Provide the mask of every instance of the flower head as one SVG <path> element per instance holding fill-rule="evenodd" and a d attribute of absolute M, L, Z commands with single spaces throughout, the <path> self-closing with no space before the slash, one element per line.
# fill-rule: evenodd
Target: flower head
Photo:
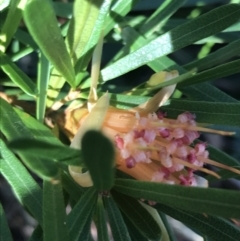
<path fill-rule="evenodd" d="M 75 114 L 80 110 L 81 116 L 77 121 L 78 132 L 73 132 L 74 137 L 72 140 L 71 146 L 76 148 L 80 146 L 81 138 L 86 131 L 90 129 L 100 129 L 114 142 L 117 152 L 116 165 L 118 169 L 130 175 L 136 179 L 189 186 L 207 186 L 208 184 L 206 180 L 195 175 L 194 172 L 198 170 L 220 178 L 218 174 L 205 168 L 203 164 L 207 163 L 239 173 L 240 171 L 209 159 L 206 143 L 195 142 L 200 135 L 200 132 L 209 132 L 226 135 L 231 135 L 232 133 L 214 130 L 202 127 L 197 124 L 195 115 L 189 112 L 182 113 L 175 119 L 170 119 L 166 118 L 166 114 L 158 110 L 165 102 L 174 91 L 175 86 L 169 86 L 162 89 L 153 97 L 146 102 L 130 110 L 124 110 L 109 106 L 109 96 L 106 94 L 99 98 L 90 108 L 77 110 Z M 70 167 L 69 169 L 72 176 L 80 185 L 87 186 L 92 186 L 90 174 L 76 172 L 75 167 Z M 160 75 L 166 81 L 178 75 L 179 74 L 175 71 L 169 73 L 165 72 Z M 153 76 L 159 79 L 159 72 Z"/>

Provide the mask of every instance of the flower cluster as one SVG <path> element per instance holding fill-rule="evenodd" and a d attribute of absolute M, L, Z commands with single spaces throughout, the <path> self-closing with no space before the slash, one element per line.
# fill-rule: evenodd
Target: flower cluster
<path fill-rule="evenodd" d="M 150 164 L 154 167 L 156 167 L 156 171 L 152 173 L 151 180 L 173 184 L 174 183 L 185 185 L 197 185 L 196 180 L 193 174 L 193 170 L 206 170 L 203 168 L 204 162 L 208 157 L 208 152 L 205 143 L 198 143 L 193 147 L 189 146 L 199 137 L 199 132 L 194 129 L 197 129 L 194 115 L 188 112 L 186 112 L 178 116 L 176 120 L 165 118 L 165 114 L 161 112 L 149 114 L 145 117 L 135 113 L 136 125 L 127 133 L 120 133 L 115 136 L 115 142 L 122 160 L 127 168 L 129 169 L 133 168 L 140 163 L 145 164 Z M 188 169 L 184 171 L 184 166 L 188 167 Z M 133 172 L 125 170 L 125 171 L 133 174 Z"/>

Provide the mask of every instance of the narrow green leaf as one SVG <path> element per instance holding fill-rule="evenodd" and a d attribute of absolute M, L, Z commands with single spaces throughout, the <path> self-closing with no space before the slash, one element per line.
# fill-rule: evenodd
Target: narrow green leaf
<path fill-rule="evenodd" d="M 224 62 L 225 61 L 231 58 L 240 54 L 240 41 L 239 39 L 235 41 L 234 41 L 223 47 L 208 55 L 204 58 L 197 60 L 191 62 L 185 65 L 184 66 L 185 69 L 191 69 L 197 67 L 198 71 L 203 70 Z"/>
<path fill-rule="evenodd" d="M 53 8 L 48 0 L 31 0 L 27 2 L 23 12 L 24 19 L 29 31 L 47 59 L 49 60 L 58 71 L 67 81 L 72 87 L 75 87 L 74 73 L 74 69 L 72 65 L 70 57 L 68 53 L 61 34 Z M 31 20 L 34 19 L 34 21 Z"/>
<path fill-rule="evenodd" d="M 11 141 L 20 138 L 25 137 L 30 139 L 34 139 L 34 135 L 33 135 L 31 130 L 29 130 L 27 126 L 25 126 L 22 120 L 14 110 L 12 106 L 4 100 L 0 98 L 0 102 L 1 122 L 1 130 L 6 137 L 8 141 Z M 45 159 L 42 159 L 36 156 L 33 161 L 32 155 L 31 157 L 25 152 L 20 155 L 21 160 L 27 165 L 28 169 L 29 168 L 43 179 L 51 179 L 57 176 L 59 171 L 57 165 L 53 162 L 49 161 Z M 24 120 L 27 122 L 31 121 L 32 117 Z M 49 130 L 45 127 L 48 133 Z M 29 115 L 26 116 L 29 117 Z"/>
<path fill-rule="evenodd" d="M 199 101 L 181 100 L 174 99 L 170 101 L 170 105 L 161 107 L 161 109 L 167 111 L 169 117 L 176 117 L 187 110 L 192 113 L 196 114 L 197 120 L 198 122 L 218 124 L 235 125 L 240 125 L 240 103 L 235 103 L 213 102 Z"/>
<path fill-rule="evenodd" d="M 101 71 L 102 75 L 102 79 L 105 81 L 109 80 L 128 72 L 141 66 L 155 59 L 173 52 L 208 36 L 212 35 L 223 30 L 234 23 L 239 19 L 240 6 L 236 4 L 231 4 L 229 5 L 225 5 L 208 12 L 199 17 L 179 26 L 157 38 L 141 48 L 125 57 L 124 57 L 113 64 L 111 66 L 107 67 Z"/>
<path fill-rule="evenodd" d="M 0 203 L 0 241 L 13 241 L 9 227 L 7 221 L 3 208 L 1 204 L 1 201 Z M 0 161 L 1 162 L 2 162 L 1 158 Z"/>
<path fill-rule="evenodd" d="M 85 133 L 82 139 L 82 153 L 83 159 L 91 175 L 95 188 L 99 191 L 103 191 L 110 190 L 114 183 L 114 168 L 113 170 L 114 162 L 114 158 L 115 154 L 113 145 L 110 140 L 101 133 L 97 131 L 92 130 Z"/>
<path fill-rule="evenodd" d="M 21 89 L 27 94 L 33 96 L 37 95 L 36 94 L 36 86 L 30 78 L 21 70 L 13 63 L 7 55 L 3 54 L 0 53 L 1 62 L 0 63 L 2 69 L 17 86 Z"/>
<path fill-rule="evenodd" d="M 6 20 L 4 22 L 3 26 L 1 26 L 1 33 L 0 50 L 3 52 L 5 52 L 15 32 L 18 27 L 22 17 L 22 12 L 19 6 L 24 4 L 24 0 L 12 0 L 10 3 L 10 8 L 9 8 Z"/>
<path fill-rule="evenodd" d="M 110 13 L 106 18 L 104 31 L 104 35 L 105 35 L 110 32 L 110 31 L 114 26 L 117 22 L 118 24 L 119 17 L 123 17 L 128 14 L 127 13 L 131 11 L 134 6 L 139 0 L 116 0 L 111 8 L 111 12 Z"/>
<path fill-rule="evenodd" d="M 84 41 L 88 40 L 85 42 L 84 47 L 81 52 L 80 51 L 81 49 L 78 48 L 79 54 L 78 52 L 79 58 L 76 64 L 75 69 L 77 73 L 81 72 L 86 69 L 89 63 L 92 56 L 92 54 L 94 50 L 94 46 L 96 46 L 103 33 L 105 22 L 106 17 L 109 12 L 110 6 L 112 1 L 110 0 L 105 0 L 103 1 L 101 0 L 102 4 L 98 12 L 98 16 L 96 20 L 91 29 L 90 26 L 84 28 L 84 35 L 82 33 L 83 37 L 81 38 Z M 89 32 L 91 34 L 90 35 L 87 40 L 86 38 L 88 34 L 85 33 L 85 32 Z M 90 16 L 89 17 L 91 20 Z"/>
<path fill-rule="evenodd" d="M 105 217 L 105 212 L 103 204 L 102 197 L 99 196 L 98 198 L 96 214 L 96 221 L 97 233 L 98 241 L 109 241 L 109 239 L 107 227 L 107 221 Z"/>
<path fill-rule="evenodd" d="M 33 232 L 31 236 L 28 241 L 43 241 L 43 233 L 42 229 L 40 225 L 38 225 Z"/>
<path fill-rule="evenodd" d="M 49 77 L 50 73 L 50 64 L 46 57 L 45 57 L 43 53 L 40 53 L 40 59 L 38 69 L 38 75 L 37 86 L 38 90 L 37 101 L 36 116 L 38 120 L 42 123 L 43 123 L 45 115 L 46 103 L 46 98 L 48 86 Z"/>
<path fill-rule="evenodd" d="M 66 241 L 70 240 L 69 237 L 68 230 L 66 224 L 66 216 L 64 200 L 62 191 L 62 187 L 61 183 L 53 184 L 47 181 L 44 181 L 43 188 L 43 223 L 44 237 L 44 241 L 50 241 L 55 240 L 62 241 Z"/>
<path fill-rule="evenodd" d="M 195 75 L 191 77 L 179 84 L 180 87 L 199 83 L 211 80 L 219 79 L 220 78 L 231 75 L 237 73 L 239 73 L 240 71 L 239 64 L 240 66 L 240 59 L 237 60 L 233 61 L 232 61 L 228 63 L 220 65 L 216 67 L 206 70 Z"/>
<path fill-rule="evenodd" d="M 39 186 L 32 177 L 24 166 L 7 147 L 4 142 L 0 138 L 0 153 L 3 159 L 0 166 L 1 172 L 11 186 L 14 192 L 22 204 L 26 206 L 36 220 L 42 225 L 42 192 Z"/>
<path fill-rule="evenodd" d="M 112 197 L 103 197 L 104 203 L 105 208 L 107 212 L 112 233 L 114 241 L 131 241 L 127 228 L 120 212 Z"/>
<path fill-rule="evenodd" d="M 125 224 L 127 227 L 130 237 L 131 237 L 131 241 L 140 241 L 138 240 L 145 241 L 150 241 L 147 238 L 142 235 L 136 227 L 127 217 L 123 212 L 122 215 L 122 216 L 124 220 Z"/>
<path fill-rule="evenodd" d="M 95 189 L 93 188 L 89 188 L 80 199 L 68 216 L 67 219 L 67 225 L 69 229 L 70 236 L 70 240 L 73 241 L 78 241 L 80 236 L 86 227 L 87 226 L 89 226 L 89 220 L 91 220 L 92 214 L 93 211 L 97 201 L 97 193 Z"/>
<path fill-rule="evenodd" d="M 131 180 L 116 179 L 114 188 L 120 192 L 126 194 L 135 198 L 141 198 L 154 201 L 171 206 L 171 207 L 178 208 L 189 211 L 193 211 L 199 213 L 203 213 L 225 217 L 240 218 L 240 193 L 236 191 L 223 190 L 210 188 L 191 187 L 187 187 L 178 185 L 173 185 L 151 182 Z"/>
<path fill-rule="evenodd" d="M 52 144 L 48 142 L 43 141 L 34 139 L 23 138 L 19 138 L 12 141 L 8 144 L 8 147 L 18 153 L 22 154 L 26 153 L 26 155 L 31 155 L 29 156 L 43 158 L 60 162 L 67 165 L 79 165 L 82 163 L 81 160 L 81 152 L 80 150 L 71 148 L 62 144 L 60 145 Z"/>
<path fill-rule="evenodd" d="M 187 97 L 192 99 L 201 100 L 212 101 L 216 101 L 216 100 L 224 102 L 235 102 L 236 100 L 220 90 L 213 86 L 207 83 L 200 83 L 202 84 L 193 85 L 179 88 Z M 126 46 L 122 48 L 122 52 L 128 52 L 127 48 L 131 48 L 131 50 L 136 50 L 149 42 L 132 28 L 128 27 L 124 29 L 124 38 L 127 42 Z M 172 60 L 166 56 L 163 56 L 152 61 L 147 64 L 150 68 L 157 72 L 164 70 L 177 70 L 181 74 L 186 73 L 186 70 Z M 145 90 L 146 95 L 149 92 Z M 137 41 L 134 40 L 137 39 Z"/>
<path fill-rule="evenodd" d="M 120 208 L 133 224 L 143 236 L 151 240 L 160 240 L 161 236 L 161 231 L 158 225 L 151 215 L 147 211 L 137 200 L 131 197 L 112 191 L 111 193 L 112 193 L 114 199 Z"/>
<path fill-rule="evenodd" d="M 206 235 L 210 240 L 215 241 L 223 240 L 234 241 L 238 241 L 240 236 L 240 229 L 235 226 L 228 221 L 220 218 L 208 215 L 194 213 L 194 212 L 185 211 L 171 207 L 161 204 L 157 204 L 155 207 L 157 210 L 163 212 L 168 215 L 182 222 L 191 228 L 195 229 L 203 235 Z"/>
<path fill-rule="evenodd" d="M 84 55 L 84 49 L 86 45 L 90 39 L 95 24 L 98 17 L 100 7 L 104 1 L 104 0 L 89 1 L 87 0 L 77 0 L 74 2 L 73 11 L 73 16 L 71 20 L 70 19 L 70 24 L 66 38 L 66 42 L 70 56 L 74 59 L 74 64 L 83 53 Z M 87 48 L 86 51 L 88 50 Z"/>
<path fill-rule="evenodd" d="M 147 37 L 148 36 L 149 36 L 155 31 L 162 28 L 161 27 L 165 25 L 166 20 L 170 17 L 182 6 L 188 1 L 186 0 L 181 0 L 183 1 L 175 0 L 169 0 L 162 2 L 162 3 L 158 8 L 147 20 L 142 27 L 141 26 L 140 33 L 141 33 Z"/>
<path fill-rule="evenodd" d="M 231 102 L 236 102 L 237 100 L 232 97 L 228 95 L 211 84 L 206 82 L 203 82 L 203 83 L 191 85 L 190 86 L 182 87 L 179 88 L 181 92 L 189 98 L 194 100 L 209 101 Z"/>

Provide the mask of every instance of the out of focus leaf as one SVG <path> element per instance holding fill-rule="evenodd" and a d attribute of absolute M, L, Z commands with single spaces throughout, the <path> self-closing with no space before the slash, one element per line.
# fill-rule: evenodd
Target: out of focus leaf
<path fill-rule="evenodd" d="M 22 12 L 19 6 L 24 4 L 24 0 L 14 0 L 10 2 L 10 8 L 9 8 L 6 20 L 4 22 L 3 26 L 1 26 L 1 34 L 0 47 L 0 51 L 5 52 L 16 30 L 17 29 L 22 17 Z"/>
<path fill-rule="evenodd" d="M 62 187 L 61 183 L 59 183 L 53 184 L 48 181 L 44 181 L 43 188 L 43 221 L 44 237 L 44 241 L 50 241 L 54 240 L 63 241 L 70 241 L 68 231 L 66 224 L 66 216 L 64 200 L 62 191 Z"/>
<path fill-rule="evenodd" d="M 3 208 L 0 202 L 0 240 L 3 241 L 13 241 L 9 227 L 7 221 Z M 0 162 L 2 161 L 0 158 Z"/>
<path fill-rule="evenodd" d="M 70 148 L 69 146 L 61 145 L 57 145 L 46 142 L 39 140 L 34 139 L 20 138 L 21 139 L 16 139 L 10 142 L 8 145 L 9 148 L 17 152 L 22 154 L 25 153 L 28 155 L 32 156 L 33 158 L 36 157 L 55 160 L 56 161 L 58 161 L 67 165 L 80 165 L 81 163 L 81 151 L 77 149 Z"/>
<path fill-rule="evenodd" d="M 113 145 L 109 139 L 99 132 L 93 130 L 85 133 L 82 139 L 82 153 L 83 159 L 91 175 L 94 185 L 97 190 L 102 191 L 110 190 L 114 183 L 114 168 L 113 170 L 114 162 L 114 149 Z"/>
<path fill-rule="evenodd" d="M 43 233 L 42 229 L 40 225 L 38 225 L 34 230 L 31 236 L 28 241 L 43 241 Z"/>

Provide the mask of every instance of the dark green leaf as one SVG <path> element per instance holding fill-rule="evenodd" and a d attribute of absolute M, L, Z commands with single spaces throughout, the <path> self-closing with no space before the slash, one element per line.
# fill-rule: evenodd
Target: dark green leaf
<path fill-rule="evenodd" d="M 33 37 L 36 42 L 39 46 L 44 54 L 47 58 L 53 65 L 64 77 L 72 87 L 75 87 L 74 73 L 74 69 L 72 65 L 71 60 L 66 47 L 64 43 L 58 23 L 53 9 L 49 1 L 35 0 L 29 0 L 26 5 L 23 12 L 24 19 L 29 31 Z"/>
<path fill-rule="evenodd" d="M 162 3 L 158 8 L 144 23 L 140 30 L 141 33 L 146 36 L 149 36 L 154 32 L 163 27 L 167 19 L 173 15 L 177 10 L 187 2 L 187 0 L 181 0 L 183 1 L 175 0 L 169 0 L 162 2 Z"/>
<path fill-rule="evenodd" d="M 13 241 L 9 227 L 7 221 L 3 208 L 0 202 L 0 241 Z M 2 162 L 1 158 L 0 161 L 1 162 Z"/>
<path fill-rule="evenodd" d="M 238 241 L 240 236 L 240 229 L 236 226 L 232 224 L 228 221 L 220 218 L 208 215 L 194 213 L 194 212 L 185 211 L 167 206 L 168 205 L 158 204 L 155 207 L 157 210 L 163 212 L 168 215 L 176 219 L 199 232 L 203 235 L 206 235 L 210 240 L 215 241 L 223 240 L 234 241 Z"/>
<path fill-rule="evenodd" d="M 59 183 L 53 184 L 48 181 L 44 181 L 43 188 L 43 223 L 44 237 L 44 241 L 50 241 L 55 240 L 62 241 L 66 241 L 70 240 L 66 224 L 66 215 L 63 195 L 62 191 L 62 187 L 61 183 Z"/>
<path fill-rule="evenodd" d="M 33 232 L 29 240 L 27 241 L 43 241 L 43 233 L 42 229 L 40 225 L 38 225 Z"/>
<path fill-rule="evenodd" d="M 123 58 L 119 60 L 115 63 L 106 68 L 101 71 L 103 80 L 106 81 L 114 78 L 139 67 L 162 56 L 166 55 L 191 44 L 197 41 L 206 37 L 214 34 L 223 30 L 234 23 L 239 19 L 240 6 L 236 4 L 231 4 L 229 5 L 225 5 L 208 12 L 209 13 L 204 14 L 199 17 L 177 27 L 152 41 L 148 44 L 142 47 L 136 51 Z"/>
<path fill-rule="evenodd" d="M 224 61 L 229 59 L 240 54 L 240 41 L 239 39 L 235 41 L 231 43 L 230 43 L 224 47 L 223 47 L 208 55 L 204 58 L 191 62 L 186 65 L 184 65 L 184 68 L 187 69 L 197 68 L 199 70 L 197 71 L 203 70 L 224 62 Z"/>
<path fill-rule="evenodd" d="M 15 194 L 23 205 L 25 205 L 36 220 L 42 225 L 42 192 L 40 187 L 32 177 L 24 166 L 7 147 L 4 142 L 0 138 L 0 155 L 4 158 L 0 160 L 1 164 L 0 166 L 2 175 L 3 175 L 11 186 Z"/>
<path fill-rule="evenodd" d="M 80 236 L 84 230 L 88 227 L 85 226 L 90 226 L 90 222 L 89 221 L 92 217 L 92 213 L 95 207 L 97 200 L 97 193 L 95 189 L 91 188 L 87 190 L 74 207 L 70 213 L 67 218 L 67 225 L 69 229 L 70 236 L 70 240 L 73 241 L 78 241 Z"/>
<path fill-rule="evenodd" d="M 0 63 L 2 69 L 17 86 L 21 89 L 27 94 L 33 96 L 37 95 L 36 94 L 36 86 L 30 78 L 10 60 L 8 56 L 0 53 L 1 62 Z"/>
<path fill-rule="evenodd" d="M 126 225 L 132 241 L 140 241 L 138 240 L 144 241 L 148 241 L 148 239 L 142 235 L 136 227 L 127 217 L 123 212 L 122 214 L 123 218 Z"/>
<path fill-rule="evenodd" d="M 157 223 L 156 222 L 146 209 L 135 199 L 131 197 L 112 191 L 113 197 L 116 202 L 120 208 L 129 219 L 139 231 L 145 237 L 151 240 L 159 240 L 161 237 L 161 231 Z"/>
<path fill-rule="evenodd" d="M 114 168 L 113 170 L 114 162 L 114 158 L 115 154 L 113 145 L 110 140 L 101 133 L 97 131 L 92 130 L 87 132 L 86 132 L 82 139 L 82 153 L 83 159 L 91 175 L 95 188 L 100 191 L 110 190 L 114 183 Z"/>
<path fill-rule="evenodd" d="M 240 125 L 240 103 L 234 103 L 214 102 L 198 101 L 182 100 L 178 100 L 174 99 L 170 101 L 170 105 L 166 106 L 164 106 L 160 109 L 167 111 L 168 115 L 168 117 L 176 117 L 180 114 L 186 111 L 192 112 L 192 113 L 196 114 L 196 120 L 199 122 L 218 124 L 234 125 L 236 126 Z"/>
<path fill-rule="evenodd" d="M 173 185 L 151 182 L 131 180 L 117 179 L 116 180 L 114 188 L 120 192 L 126 194 L 135 198 L 141 198 L 158 202 L 162 204 L 165 204 L 175 208 L 180 208 L 184 210 L 192 211 L 200 213 L 204 213 L 226 217 L 239 218 L 240 216 L 240 193 L 236 191 L 223 190 L 210 188 L 190 187 L 181 186 L 177 185 Z"/>
<path fill-rule="evenodd" d="M 107 221 L 105 217 L 105 212 L 102 199 L 100 196 L 98 198 L 96 214 L 96 221 L 97 233 L 98 241 L 109 241 L 109 239 L 107 227 Z"/>
<path fill-rule="evenodd" d="M 120 212 L 112 197 L 103 197 L 104 203 L 105 208 L 107 212 L 112 233 L 114 241 L 131 241 L 127 228 Z"/>
<path fill-rule="evenodd" d="M 81 151 L 77 149 L 70 148 L 69 146 L 52 144 L 48 142 L 34 139 L 24 138 L 20 138 L 12 141 L 8 144 L 8 147 L 13 150 L 21 154 L 25 153 L 30 156 L 34 157 L 34 156 L 45 159 L 58 161 L 64 164 L 69 165 L 79 165 L 82 163 L 81 160 Z"/>
<path fill-rule="evenodd" d="M 205 71 L 199 73 L 191 77 L 179 84 L 180 87 L 199 83 L 217 79 L 234 74 L 235 74 L 240 72 L 239 64 L 240 66 L 240 59 L 224 64 L 218 66 Z"/>
<path fill-rule="evenodd" d="M 205 82 L 188 86 L 179 88 L 182 93 L 188 97 L 194 100 L 209 101 L 231 102 L 236 102 L 236 99 L 233 98 L 209 83 Z"/>

